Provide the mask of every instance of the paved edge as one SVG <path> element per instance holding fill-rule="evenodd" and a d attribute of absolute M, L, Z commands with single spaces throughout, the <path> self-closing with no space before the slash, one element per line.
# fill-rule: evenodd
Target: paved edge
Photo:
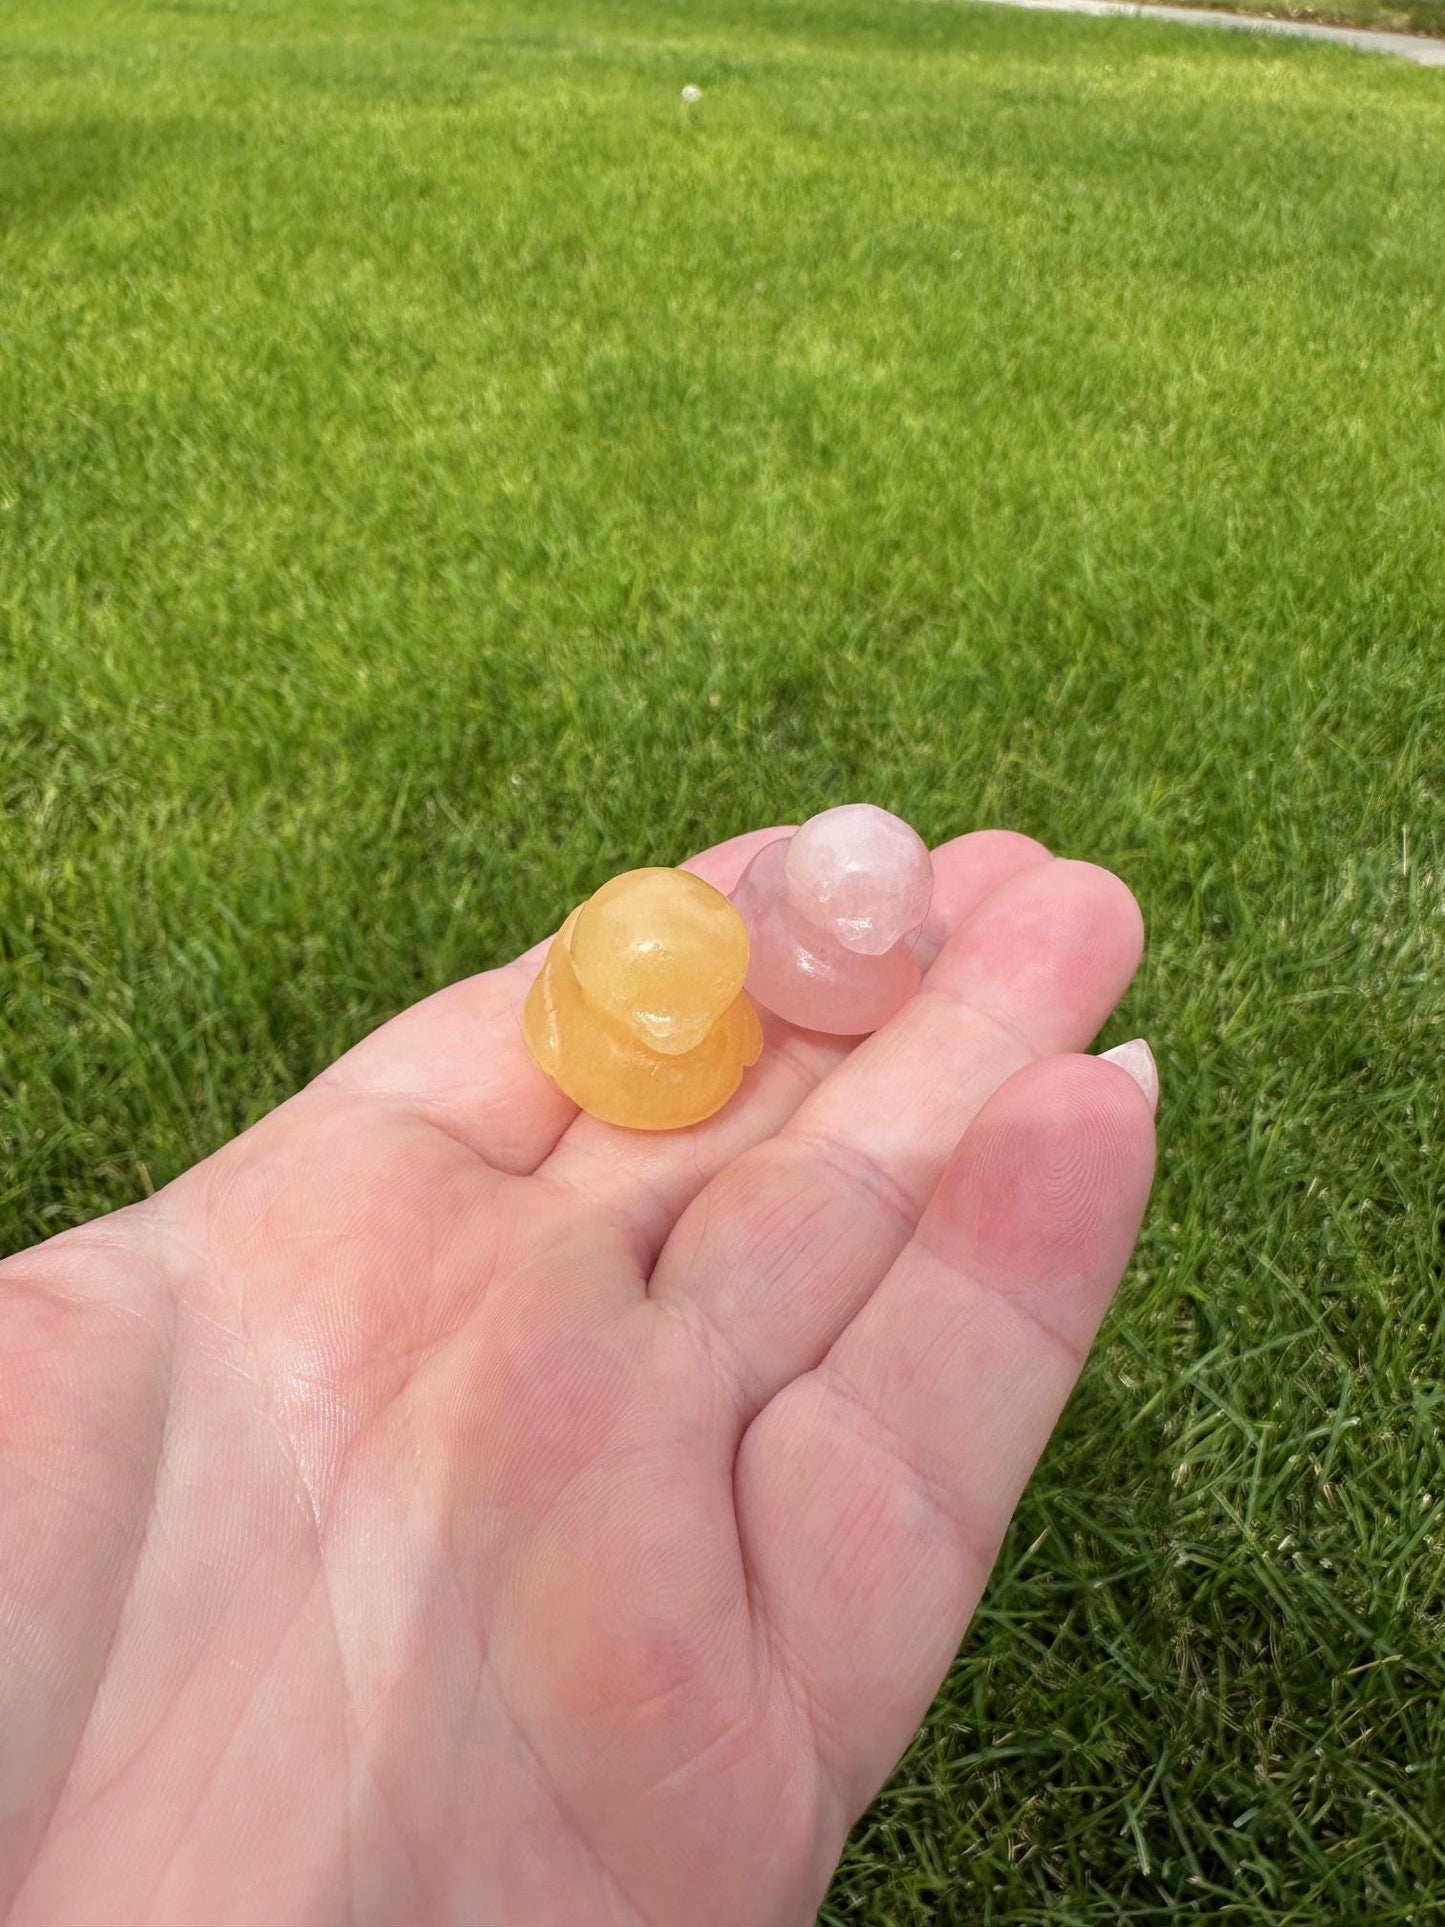
<path fill-rule="evenodd" d="M 1445 40 L 1381 31 L 1169 5 L 1131 4 L 1129 0 L 963 0 L 963 5 L 985 4 L 1104 17 L 1121 16 L 1331 43 L 1363 51 L 1397 56 L 1420 66 L 1445 68 Z"/>

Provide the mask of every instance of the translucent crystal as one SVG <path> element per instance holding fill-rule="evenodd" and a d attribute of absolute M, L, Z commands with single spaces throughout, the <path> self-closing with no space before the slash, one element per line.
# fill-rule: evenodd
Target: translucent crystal
<path fill-rule="evenodd" d="M 613 878 L 570 916 L 552 944 L 527 999 L 523 1018 L 526 1041 L 536 1061 L 581 1108 L 606 1121 L 642 1129 L 667 1129 L 696 1123 L 719 1109 L 737 1089 L 744 1069 L 760 1055 L 762 1040 L 757 1014 L 743 988 L 749 954 L 747 932 L 738 914 L 719 891 L 686 871 L 646 868 Z"/>
<path fill-rule="evenodd" d="M 867 956 L 881 956 L 922 926 L 932 897 L 933 877 L 929 851 L 915 830 L 902 819 L 868 803 L 835 807 L 812 817 L 792 836 L 786 855 L 785 875 L 789 894 L 799 914 L 835 938 L 843 947 Z"/>
<path fill-rule="evenodd" d="M 871 805 L 851 805 L 821 813 L 792 835 L 767 844 L 752 860 L 732 895 L 752 942 L 746 988 L 759 1004 L 797 1025 L 842 1035 L 866 1034 L 888 1020 L 917 989 L 923 973 L 913 944 L 932 900 L 932 867 L 926 847 L 908 824 Z"/>

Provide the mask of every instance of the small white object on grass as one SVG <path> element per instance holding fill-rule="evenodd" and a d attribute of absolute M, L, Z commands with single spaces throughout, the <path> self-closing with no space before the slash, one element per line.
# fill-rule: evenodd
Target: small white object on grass
<path fill-rule="evenodd" d="M 690 83 L 683 86 L 681 93 L 681 100 L 687 104 L 694 104 L 700 101 L 702 97 L 702 90 L 696 85 Z"/>
<path fill-rule="evenodd" d="M 1115 1064 L 1127 1073 L 1137 1084 L 1150 1104 L 1151 1111 L 1157 1113 L 1159 1098 L 1159 1080 L 1156 1062 L 1148 1044 L 1143 1038 L 1131 1039 L 1100 1054 L 1102 1059 Z"/>

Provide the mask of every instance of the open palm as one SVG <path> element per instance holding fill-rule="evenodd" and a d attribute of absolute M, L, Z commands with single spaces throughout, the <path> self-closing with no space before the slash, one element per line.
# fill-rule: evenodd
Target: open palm
<path fill-rule="evenodd" d="M 1082 1056 L 1138 962 L 1140 917 L 1120 882 L 1007 833 L 980 833 L 936 853 L 943 948 L 920 993 L 886 1029 L 855 1047 L 778 1025 L 737 1099 L 703 1127 L 650 1137 L 580 1118 L 526 1058 L 518 1010 L 541 952 L 446 990 L 388 1024 L 259 1125 L 148 1202 L 0 1267 L 0 1897 L 12 1927 L 223 1927 L 223 1923 L 762 1927 L 811 1919 L 851 1823 L 910 1738 L 959 1642 L 1023 1485 L 1056 1419 L 1133 1243 L 1153 1168 L 1150 1106 L 1122 1070 Z M 728 889 L 766 831 L 713 850 L 693 867 Z"/>

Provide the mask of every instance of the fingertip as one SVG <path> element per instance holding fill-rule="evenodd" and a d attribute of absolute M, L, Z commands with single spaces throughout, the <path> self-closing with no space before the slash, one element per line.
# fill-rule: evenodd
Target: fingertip
<path fill-rule="evenodd" d="M 1050 862 L 1051 852 L 1030 836 L 1006 830 L 984 830 L 965 833 L 942 844 L 933 851 L 934 892 L 920 947 L 922 962 L 929 964 L 953 932 L 995 891 L 1024 870 Z"/>
<path fill-rule="evenodd" d="M 1106 1149 L 1123 1159 L 1136 1153 L 1142 1141 L 1152 1141 L 1152 1113 L 1137 1081 L 1114 1063 L 1087 1054 L 1069 1053 L 1036 1060 L 1010 1076 L 982 1109 L 972 1129 L 987 1126 L 1030 1148 L 1041 1162 L 1069 1154 L 1070 1147 L 1083 1141 Z"/>
<path fill-rule="evenodd" d="M 1066 1054 L 1035 1061 L 1006 1080 L 975 1121 L 998 1132 L 1009 1155 L 1029 1162 L 1038 1182 L 1056 1181 L 1066 1185 L 1069 1172 L 1088 1179 L 1101 1193 L 1111 1194 L 1121 1185 L 1143 1174 L 1142 1192 L 1146 1194 L 1154 1159 L 1153 1113 L 1137 1081 L 1117 1065 L 1087 1054 Z"/>
<path fill-rule="evenodd" d="M 995 864 L 1007 874 L 1032 862 L 1048 861 L 1052 854 L 1045 845 L 1025 833 L 1000 828 L 971 831 L 952 838 L 937 846 L 933 853 L 935 864 L 964 853 L 980 865 Z"/>
<path fill-rule="evenodd" d="M 1119 963 L 1132 975 L 1142 956 L 1145 938 L 1145 926 L 1141 906 L 1129 885 L 1115 872 L 1092 862 L 1074 859 L 1057 859 L 1057 868 L 1071 889 L 1088 908 L 1093 920 L 1114 946 Z"/>
<path fill-rule="evenodd" d="M 1128 887 L 1115 874 L 1092 863 L 1057 858 L 1025 865 L 991 891 L 959 924 L 932 968 L 931 979 L 939 989 L 957 989 L 973 1005 L 1016 1029 L 1032 1021 L 1038 1046 L 1049 1051 L 1087 1041 L 1107 1019 L 1138 967 L 1144 931 L 1139 907 Z"/>
<path fill-rule="evenodd" d="M 1074 1325 L 1082 1342 L 1088 1339 L 1129 1258 L 1148 1197 L 1154 1169 L 1154 1126 L 1146 1098 L 1132 1078 L 1114 1065 L 1086 1055 L 1042 1059 L 1018 1071 L 1001 1086 L 970 1125 L 928 1212 L 929 1236 L 955 1242 L 969 1271 L 1026 1298 L 1041 1293 L 1051 1301 L 1050 1323 Z"/>

